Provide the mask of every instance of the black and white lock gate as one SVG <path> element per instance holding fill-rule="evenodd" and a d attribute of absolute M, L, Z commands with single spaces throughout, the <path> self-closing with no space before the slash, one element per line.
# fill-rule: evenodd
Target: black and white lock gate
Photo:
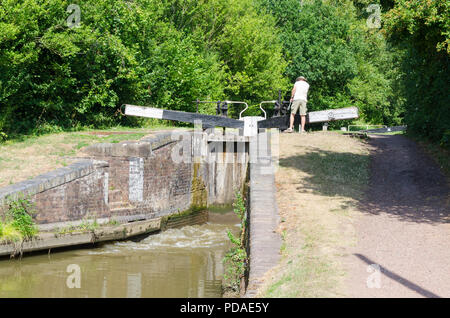
<path fill-rule="evenodd" d="M 139 106 L 126 104 L 121 106 L 125 108 L 124 115 L 133 116 L 151 118 L 177 121 L 195 124 L 201 122 L 203 128 L 225 127 L 228 128 L 242 128 L 245 136 L 256 136 L 258 133 L 258 129 L 269 128 L 277 128 L 284 130 L 288 128 L 290 114 L 279 115 L 277 112 L 277 104 L 279 107 L 279 101 L 264 101 L 259 104 L 264 116 L 241 116 L 248 108 L 248 104 L 244 102 L 234 101 L 222 101 L 228 110 L 229 104 L 242 104 L 246 107 L 239 113 L 239 119 L 234 119 L 218 115 L 210 115 L 162 109 L 158 108 Z M 347 108 L 335 109 L 311 112 L 306 116 L 306 123 L 318 123 L 359 118 L 358 107 L 349 107 Z M 266 104 L 274 104 L 275 116 L 267 119 L 267 114 L 261 105 Z"/>

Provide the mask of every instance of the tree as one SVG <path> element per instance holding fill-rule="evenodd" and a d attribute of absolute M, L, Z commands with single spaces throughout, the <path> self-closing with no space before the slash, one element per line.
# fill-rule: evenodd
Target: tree
<path fill-rule="evenodd" d="M 448 93 L 450 81 L 449 62 L 450 49 L 449 45 L 450 27 L 450 3 L 444 0 L 428 1 L 398 0 L 395 5 L 386 15 L 386 33 L 390 41 L 404 52 L 401 64 L 403 75 L 401 79 L 401 92 L 406 100 L 406 110 L 405 121 L 410 131 L 417 134 L 428 138 L 433 141 L 439 141 L 443 146 L 450 147 L 450 98 Z"/>
<path fill-rule="evenodd" d="M 281 28 L 281 34 L 285 57 L 291 61 L 286 72 L 292 83 L 298 75 L 304 75 L 311 84 L 308 109 L 319 110 L 352 106 L 357 106 L 360 110 L 363 120 L 374 123 L 397 123 L 401 122 L 402 107 L 401 100 L 395 99 L 392 86 L 395 76 L 391 70 L 395 69 L 384 38 L 379 30 L 369 30 L 366 25 L 367 16 L 358 11 L 353 2 L 344 0 L 338 1 L 303 1 L 302 7 L 297 0 L 261 0 L 261 5 L 274 15 L 277 19 L 277 26 Z"/>
<path fill-rule="evenodd" d="M 62 129 L 75 129 L 83 126 L 105 127 L 117 124 L 138 124 L 142 120 L 118 116 L 119 106 L 124 103 L 135 103 L 176 110 L 194 111 L 196 99 L 236 99 L 255 103 L 263 99 L 273 99 L 277 89 L 286 87 L 287 82 L 282 73 L 287 65 L 281 54 L 282 47 L 274 28 L 274 21 L 270 15 L 259 15 L 252 0 L 206 0 L 202 1 L 184 0 L 137 0 L 133 1 L 95 0 L 75 1 L 81 8 L 81 19 L 79 27 L 70 28 L 66 21 L 70 13 L 65 11 L 73 1 L 47 0 L 33 0 L 23 1 L 1 0 L 0 15 L 0 131 L 9 134 L 37 133 Z M 214 113 L 214 104 L 201 104 L 200 112 Z"/>

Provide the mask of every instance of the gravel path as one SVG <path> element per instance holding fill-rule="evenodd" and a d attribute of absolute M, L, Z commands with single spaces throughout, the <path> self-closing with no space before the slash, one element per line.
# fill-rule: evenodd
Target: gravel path
<path fill-rule="evenodd" d="M 354 223 L 358 239 L 357 245 L 350 249 L 346 262 L 348 273 L 346 281 L 347 293 L 348 297 L 450 297 L 450 197 L 449 184 L 435 163 L 419 149 L 414 142 L 400 135 L 372 136 L 371 144 L 373 148 L 371 164 L 371 176 L 367 198 L 360 208 L 361 214 Z M 372 264 L 377 264 L 382 272 L 377 272 L 377 266 L 368 267 Z"/>

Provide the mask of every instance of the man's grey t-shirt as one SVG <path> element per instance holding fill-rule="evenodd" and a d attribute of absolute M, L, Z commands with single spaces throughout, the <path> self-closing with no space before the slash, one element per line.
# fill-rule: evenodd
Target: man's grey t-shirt
<path fill-rule="evenodd" d="M 295 84 L 295 90 L 296 88 L 295 94 L 293 100 L 302 100 L 307 101 L 307 95 L 310 85 L 305 81 L 300 80 L 302 81 L 297 81 Z"/>

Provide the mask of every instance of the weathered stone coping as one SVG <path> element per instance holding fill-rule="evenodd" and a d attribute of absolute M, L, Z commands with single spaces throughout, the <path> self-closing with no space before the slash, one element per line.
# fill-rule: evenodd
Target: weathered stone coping
<path fill-rule="evenodd" d="M 42 233 L 32 240 L 23 242 L 18 246 L 12 243 L 8 244 L 0 244 L 0 256 L 14 255 L 25 252 L 31 252 L 43 250 L 49 250 L 55 248 L 97 243 L 106 241 L 121 240 L 136 236 L 153 232 L 160 230 L 161 226 L 161 218 L 149 219 L 151 220 L 140 221 L 113 226 L 106 226 L 87 232 L 76 232 L 68 234 L 49 233 Z"/>
<path fill-rule="evenodd" d="M 0 206 L 3 205 L 8 197 L 13 200 L 17 199 L 20 194 L 26 195 L 33 195 L 56 187 L 88 175 L 94 172 L 97 168 L 104 167 L 108 167 L 108 163 L 103 161 L 91 160 L 80 160 L 66 167 L 60 168 L 38 176 L 32 179 L 20 182 L 15 184 L 0 188 Z"/>
<path fill-rule="evenodd" d="M 90 156 L 105 157 L 150 157 L 153 151 L 171 143 L 176 142 L 176 140 L 172 140 L 172 133 L 168 132 L 166 133 L 159 133 L 155 136 L 144 138 L 138 141 L 126 141 L 114 144 L 110 143 L 101 143 L 92 145 L 84 149 L 82 152 Z"/>
<path fill-rule="evenodd" d="M 259 157 L 256 163 L 250 163 L 249 205 L 248 218 L 249 216 L 249 256 L 250 260 L 249 265 L 248 283 L 244 297 L 255 297 L 263 281 L 261 280 L 267 271 L 278 264 L 280 257 L 280 250 L 282 242 L 281 237 L 276 231 L 280 219 L 276 200 L 275 171 L 272 157 Z M 249 147 L 255 147 L 251 142 Z"/>
<path fill-rule="evenodd" d="M 100 143 L 92 145 L 84 149 L 83 153 L 89 156 L 96 157 L 150 157 L 154 151 L 171 143 L 177 142 L 176 136 L 182 134 L 193 134 L 193 131 L 174 131 L 176 132 L 159 133 L 155 136 L 144 138 L 138 141 L 126 141 L 114 144 L 108 143 Z M 219 129 L 215 130 L 209 129 L 206 136 L 207 142 L 239 142 L 244 143 L 249 141 L 249 137 L 240 136 L 238 130 L 227 130 L 227 134 L 223 136 L 223 132 Z"/>

